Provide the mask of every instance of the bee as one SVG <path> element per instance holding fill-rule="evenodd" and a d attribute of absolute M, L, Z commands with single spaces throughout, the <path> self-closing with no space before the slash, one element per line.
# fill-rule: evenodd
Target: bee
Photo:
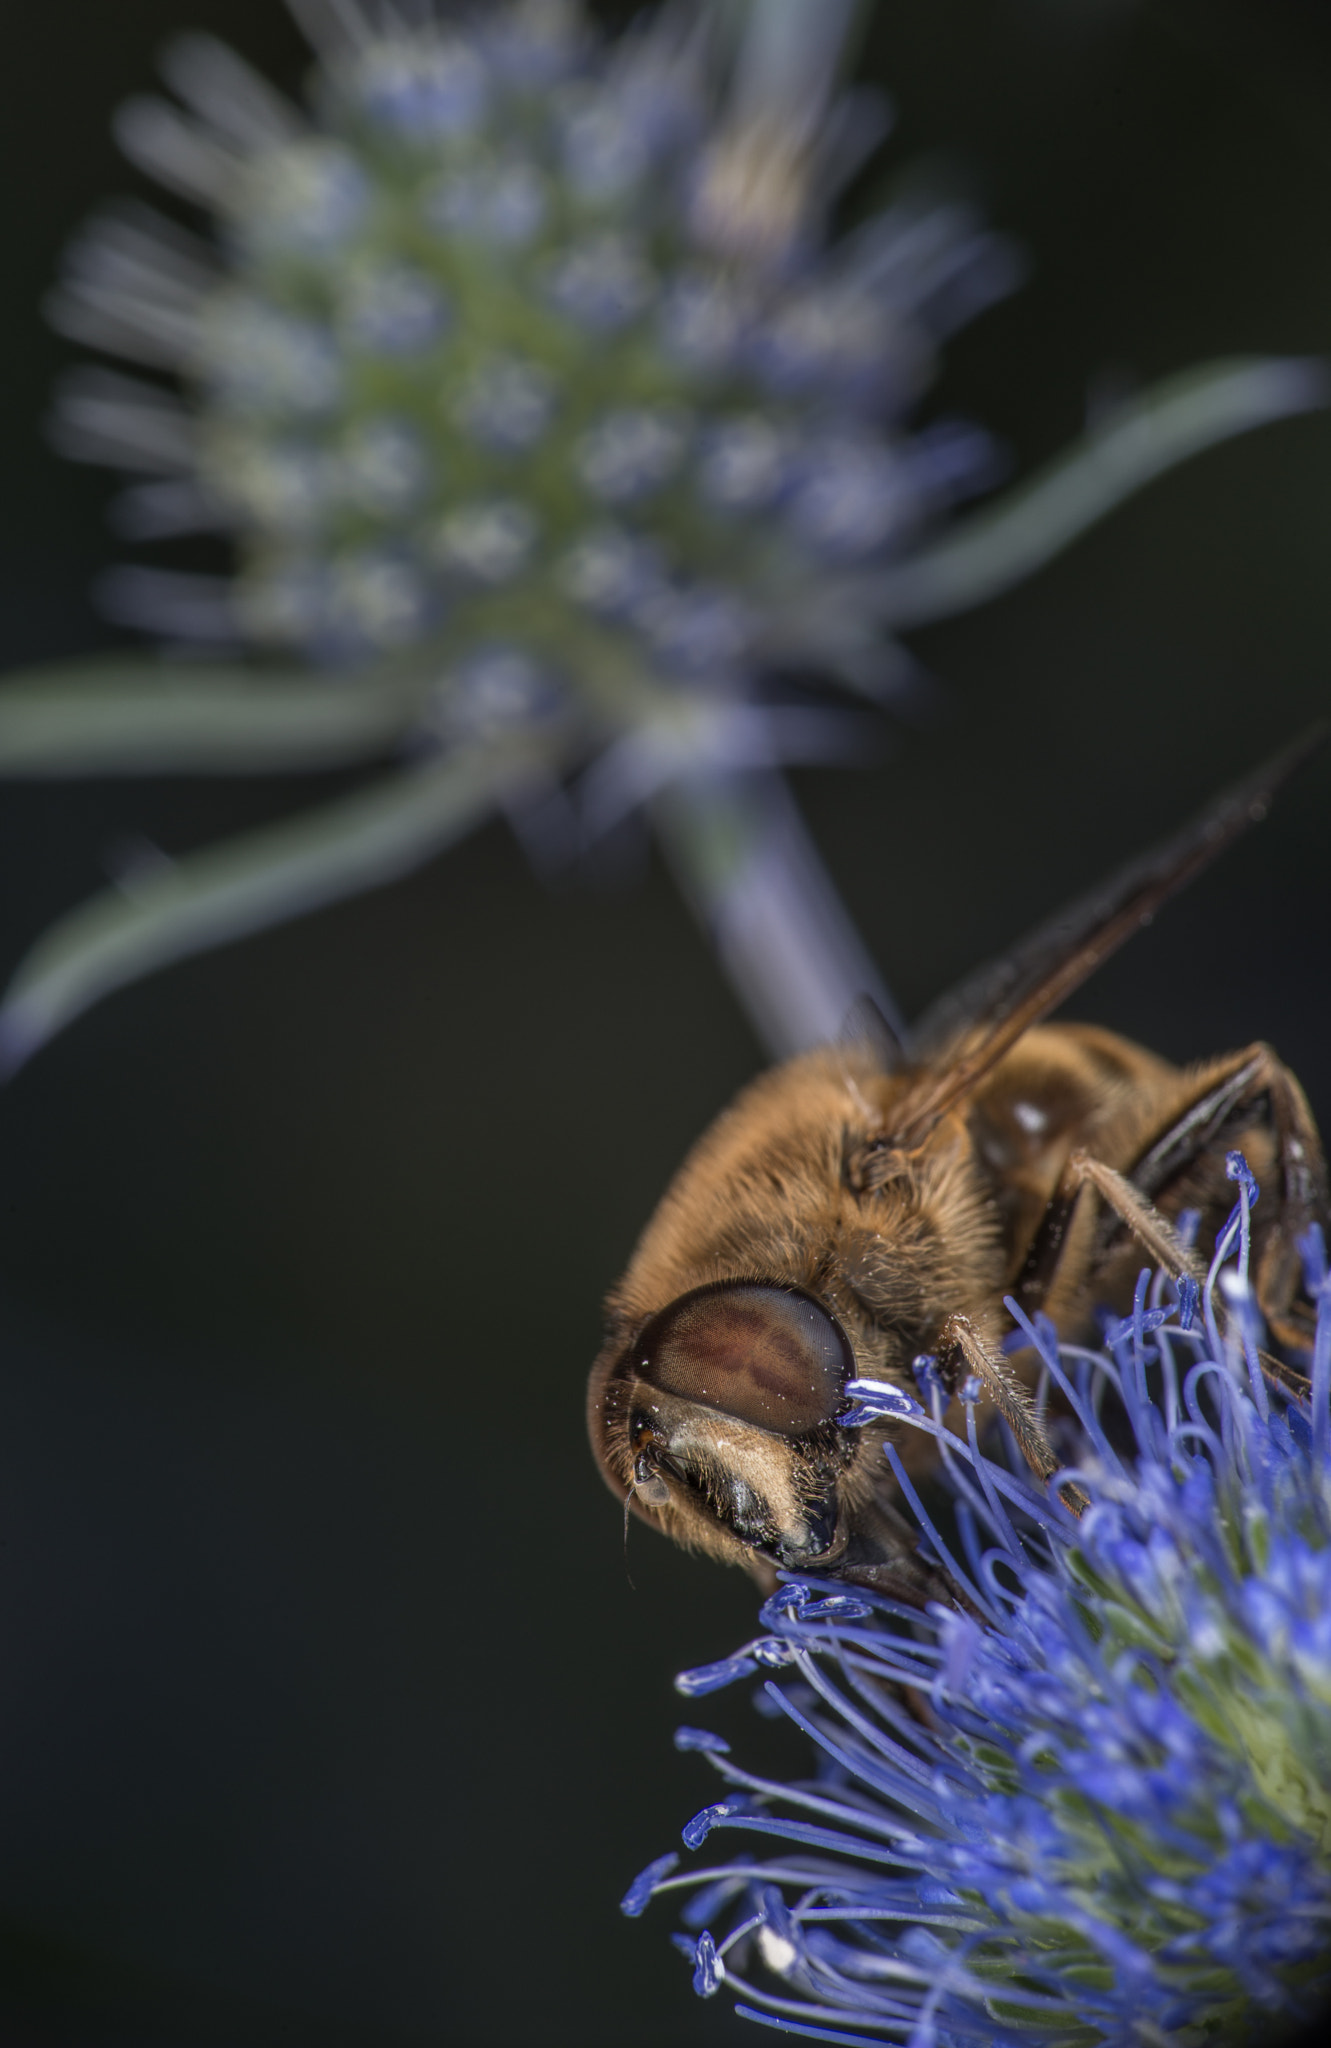
<path fill-rule="evenodd" d="M 848 1381 L 865 1377 L 913 1391 L 912 1361 L 932 1354 L 949 1390 L 975 1378 L 1043 1481 L 1060 1463 L 1024 1382 L 1003 1348 L 1014 1323 L 1003 1297 L 1049 1317 L 1065 1342 L 1086 1335 L 1099 1305 L 1126 1305 L 1143 1258 L 1179 1279 L 1206 1277 L 1177 1224 L 1184 1211 L 1200 1212 L 1199 1243 L 1224 1224 L 1235 1197 L 1226 1155 L 1241 1148 L 1262 1186 L 1252 1217 L 1252 1280 L 1269 1332 L 1283 1351 L 1306 1352 L 1313 1334 L 1297 1241 L 1327 1217 L 1327 1180 L 1319 1136 L 1299 1081 L 1263 1042 L 1182 1069 L 1105 1028 L 1044 1021 L 1115 948 L 1266 810 L 1277 787 L 1326 735 L 1318 728 L 1213 802 L 1199 817 L 942 999 L 921 1021 L 908 1056 L 871 1017 L 846 1042 L 806 1052 L 761 1075 L 722 1113 L 685 1158 L 606 1303 L 606 1339 L 589 1377 L 588 1418 L 593 1449 L 607 1483 L 629 1510 L 686 1546 L 744 1566 L 769 1588 L 779 1567 L 875 1586 L 918 1604 L 937 1589 L 915 1554 L 917 1537 L 897 1506 L 882 1443 L 900 1424 L 842 1425 Z M 1265 1371 L 1296 1385 L 1293 1369 L 1262 1353 Z M 906 1430 L 916 1459 L 929 1457 L 927 1440 Z M 1069 1485 L 1062 1496 L 1075 1513 L 1085 1500 Z"/>

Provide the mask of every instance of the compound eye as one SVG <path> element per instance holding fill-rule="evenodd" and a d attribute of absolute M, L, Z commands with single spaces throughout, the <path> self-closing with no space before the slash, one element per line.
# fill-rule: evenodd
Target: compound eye
<path fill-rule="evenodd" d="M 849 1344 L 838 1324 L 818 1303 L 799 1291 L 762 1283 L 722 1282 L 694 1290 L 671 1303 L 648 1323 L 632 1355 L 637 1374 L 657 1390 L 686 1399 L 779 1434 L 797 1435 L 831 1419 L 842 1404 L 842 1388 L 855 1369 Z"/>

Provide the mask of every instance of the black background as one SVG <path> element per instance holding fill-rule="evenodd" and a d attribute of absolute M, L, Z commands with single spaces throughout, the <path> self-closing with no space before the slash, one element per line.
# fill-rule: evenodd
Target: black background
<path fill-rule="evenodd" d="M 674 1670 L 729 1651 L 753 1626 L 748 1584 L 635 1532 L 627 1585 L 617 1513 L 584 1449 L 581 1393 L 603 1293 L 683 1147 L 756 1063 L 754 1043 L 662 873 L 631 895 L 541 891 L 497 827 L 408 883 L 155 978 L 82 1019 L 0 1097 L 0 2040 L 46 2048 L 104 2044 L 664 2043 L 747 2038 L 723 2002 L 694 2002 L 661 1905 L 635 1926 L 614 1911 L 622 1887 L 711 1793 L 701 1760 L 673 1755 Z M 870 773 L 802 777 L 799 793 L 835 873 L 908 1013 L 1331 702 L 1331 416 L 1257 433 L 1164 480 L 1019 593 L 912 642 L 948 691 L 948 714 Z M 1324 6 L 1271 0 L 897 0 L 876 10 L 864 67 L 890 84 L 902 116 L 886 168 L 934 155 L 1031 251 L 1033 281 L 951 346 L 934 407 L 984 419 L 1028 468 L 1077 431 L 1088 397 L 1228 352 L 1331 349 L 1331 29 Z M 106 134 L 112 105 L 149 83 L 154 50 L 178 26 L 211 27 L 289 85 L 302 71 L 300 39 L 272 0 L 52 0 L 5 23 L 0 653 L 9 665 L 113 644 L 85 591 L 116 550 L 102 523 L 110 480 L 59 464 L 40 434 L 50 379 L 70 354 L 37 312 L 62 241 L 103 193 L 136 188 Z M 1268 1036 L 1304 1077 L 1324 1124 L 1331 1120 L 1326 1001 L 1331 764 L 1307 770 L 1264 827 L 1102 973 L 1073 1007 L 1181 1059 Z M 6 787 L 0 807 L 1 967 L 102 879 L 107 846 L 137 831 L 177 853 L 321 794 L 296 781 Z M 750 1710 L 725 1696 L 713 1721 L 748 1733 Z"/>

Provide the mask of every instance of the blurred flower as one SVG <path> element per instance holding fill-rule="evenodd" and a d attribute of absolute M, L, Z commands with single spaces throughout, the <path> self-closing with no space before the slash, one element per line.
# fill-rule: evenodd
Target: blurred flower
<path fill-rule="evenodd" d="M 390 780 L 278 831 L 162 869 L 155 884 L 97 899 L 55 929 L 21 968 L 0 1014 L 0 1050 L 11 1067 L 98 994 L 168 959 L 397 876 L 497 809 L 553 858 L 644 807 L 756 1022 L 775 1052 L 827 1037 L 860 987 L 888 1002 L 783 788 L 782 763 L 862 759 L 868 710 L 891 706 L 910 670 L 892 631 L 973 604 L 1027 573 L 1157 470 L 1219 436 L 1319 401 L 1320 382 L 1305 364 L 1223 364 L 1132 403 L 1041 480 L 952 528 L 952 508 L 994 483 L 1000 464 L 985 433 L 955 422 L 910 426 L 944 339 L 1014 283 L 1015 254 L 955 204 L 900 198 L 850 234 L 829 233 L 833 202 L 890 125 L 878 95 L 835 87 L 853 1 L 670 4 L 607 43 L 570 0 L 509 0 L 468 13 L 344 0 L 291 0 L 319 55 L 304 113 L 211 37 L 187 36 L 163 60 L 174 98 L 130 101 L 116 126 L 129 157 L 213 223 L 206 240 L 141 204 L 110 210 L 74 243 L 51 311 L 61 330 L 136 367 L 75 371 L 61 396 L 57 438 L 68 453 L 133 472 L 117 523 L 136 542 L 216 530 L 231 539 L 236 571 L 225 579 L 127 565 L 103 584 L 111 614 L 195 652 L 162 668 L 121 663 L 12 681 L 0 696 L 0 772 L 292 771 L 397 757 Z M 838 694 L 793 710 L 786 699 L 816 675 Z"/>
<path fill-rule="evenodd" d="M 1235 1153 L 1241 1200 L 1217 1246 L 1230 1322 L 1222 1338 L 1211 1296 L 1142 1275 L 1130 1317 L 1109 1320 L 1103 1353 L 1058 1346 L 1051 1325 L 1017 1322 L 1075 1417 L 1069 1462 L 1093 1505 L 1078 1522 L 1013 1467 L 979 1452 L 972 1404 L 964 1440 L 943 1429 L 935 1380 L 927 1409 L 868 1381 L 855 1384 L 861 1421 L 889 1405 L 939 1441 L 957 1540 L 952 1547 L 886 1446 L 929 1549 L 963 1596 L 922 1616 L 877 1596 L 805 1579 L 784 1582 L 762 1611 L 765 1634 L 736 1657 L 678 1680 L 689 1697 L 772 1667 L 759 1704 L 790 1719 L 818 1745 L 812 1783 L 769 1783 L 736 1767 L 718 1737 L 683 1728 L 677 1744 L 706 1753 L 729 1789 L 683 1831 L 690 1849 L 721 1827 L 779 1839 L 783 1851 L 679 1875 L 672 1856 L 644 1871 L 623 1902 L 636 1915 L 658 1891 L 696 1887 L 681 1938 L 704 1996 L 726 1981 L 747 2015 L 825 2040 L 903 2039 L 913 2044 L 1150 2042 L 1276 2038 L 1331 1990 L 1331 1292 L 1319 1230 L 1303 1246 L 1319 1313 L 1310 1400 L 1272 1392 L 1258 1370 L 1246 1248 L 1251 1178 Z"/>

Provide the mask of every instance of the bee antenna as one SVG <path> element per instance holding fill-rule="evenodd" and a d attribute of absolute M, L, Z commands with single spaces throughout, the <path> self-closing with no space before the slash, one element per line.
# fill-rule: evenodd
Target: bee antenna
<path fill-rule="evenodd" d="M 636 1483 L 631 1483 L 624 1497 L 623 1530 L 623 1556 L 626 1579 L 630 1589 L 636 1593 L 636 1587 L 628 1567 L 627 1548 L 628 1544 L 631 1502 L 636 1491 Z"/>

